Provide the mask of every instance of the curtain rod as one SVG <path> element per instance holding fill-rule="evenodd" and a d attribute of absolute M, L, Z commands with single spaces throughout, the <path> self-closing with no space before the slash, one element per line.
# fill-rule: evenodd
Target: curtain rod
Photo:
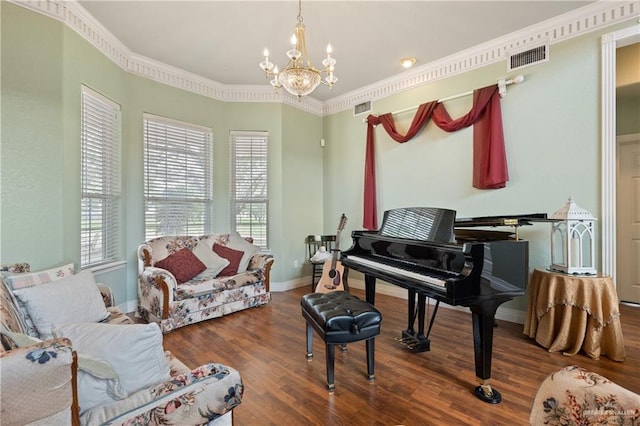
<path fill-rule="evenodd" d="M 506 94 L 506 86 L 513 84 L 521 84 L 524 80 L 524 75 L 518 75 L 511 79 L 502 79 L 498 80 L 499 92 L 501 97 L 504 97 Z M 439 98 L 437 102 L 441 103 L 464 97 L 472 95 L 473 91 L 466 92 L 440 99 Z M 420 106 L 417 105 L 407 108 L 391 112 L 392 116 L 393 115 L 399 114 L 415 110 Z M 366 122 L 367 118 L 363 118 L 362 122 Z"/>

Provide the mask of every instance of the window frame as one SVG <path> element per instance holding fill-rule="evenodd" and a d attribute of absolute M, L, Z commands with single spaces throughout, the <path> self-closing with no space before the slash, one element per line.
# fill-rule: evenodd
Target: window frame
<path fill-rule="evenodd" d="M 254 239 L 254 244 L 264 250 L 269 250 L 269 131 L 230 131 L 229 139 L 230 143 L 230 220 L 231 230 L 239 232 L 244 237 L 250 237 Z M 238 150 L 240 141 L 245 143 L 245 148 L 249 147 L 251 170 L 255 170 L 256 157 L 262 157 L 261 171 L 265 176 L 256 183 L 253 174 L 248 179 L 253 193 L 254 184 L 262 185 L 263 191 L 259 196 L 238 197 L 238 173 L 239 161 Z M 257 211 L 264 213 L 264 219 L 255 221 L 249 219 L 249 223 L 245 226 L 239 226 L 238 220 L 237 207 L 239 203 L 255 205 L 261 205 Z M 252 146 L 256 140 L 261 144 L 257 147 Z M 253 148 L 257 148 L 256 153 Z"/>
<path fill-rule="evenodd" d="M 210 233 L 213 204 L 213 128 L 147 113 L 143 113 L 143 161 L 144 231 L 146 240 L 163 235 L 200 235 Z"/>
<path fill-rule="evenodd" d="M 80 150 L 80 267 L 85 268 L 98 266 L 122 260 L 122 244 L 121 227 L 122 223 L 121 168 L 121 143 L 122 139 L 121 106 L 112 100 L 85 85 L 81 85 Z M 98 203 L 97 207 L 92 206 L 88 207 L 85 203 Z M 91 250 L 87 248 L 96 245 L 100 248 Z M 96 238 L 96 232 L 100 234 Z"/>

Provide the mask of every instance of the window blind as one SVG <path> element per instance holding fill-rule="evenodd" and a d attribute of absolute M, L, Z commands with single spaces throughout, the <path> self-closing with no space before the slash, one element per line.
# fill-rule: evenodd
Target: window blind
<path fill-rule="evenodd" d="M 268 132 L 250 132 L 234 131 L 230 133 L 231 147 L 231 213 L 232 229 L 239 232 L 243 237 L 253 237 L 255 245 L 264 248 L 268 248 Z"/>
<path fill-rule="evenodd" d="M 119 260 L 120 256 L 120 209 L 121 191 L 120 168 L 120 106 L 103 96 L 83 86 L 81 93 L 81 216 L 80 224 L 81 254 L 81 267 L 93 266 Z"/>
<path fill-rule="evenodd" d="M 200 235 L 210 232 L 212 200 L 212 129 L 161 117 L 145 114 L 144 119 L 144 188 L 145 198 L 145 229 L 146 239 L 164 235 Z"/>

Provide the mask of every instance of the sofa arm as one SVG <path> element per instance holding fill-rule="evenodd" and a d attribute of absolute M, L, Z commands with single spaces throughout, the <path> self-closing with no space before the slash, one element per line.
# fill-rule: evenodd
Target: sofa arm
<path fill-rule="evenodd" d="M 270 290 L 270 270 L 273 264 L 275 259 L 271 254 L 263 253 L 256 253 L 250 260 L 249 264 L 248 269 L 253 270 L 261 270 L 265 284 L 266 290 L 268 293 Z"/>
<path fill-rule="evenodd" d="M 138 270 L 138 274 L 141 275 L 145 268 L 152 266 L 152 247 L 148 244 L 144 243 L 139 245 L 137 250 Z"/>
<path fill-rule="evenodd" d="M 240 404 L 244 389 L 243 383 L 238 371 L 225 365 L 213 363 L 201 366 L 185 374 L 179 374 L 165 382 L 140 391 L 123 400 L 107 405 L 96 407 L 85 412 L 82 417 L 83 424 L 116 424 L 155 424 L 198 425 L 205 424 L 227 413 Z"/>
<path fill-rule="evenodd" d="M 2 424 L 24 424 L 39 421 L 43 424 L 79 424 L 76 387 L 77 360 L 70 341 L 64 338 L 50 340 L 19 348 L 0 354 L 0 377 L 2 377 L 2 391 L 0 397 L 2 412 Z"/>
<path fill-rule="evenodd" d="M 98 288 L 100 292 L 106 308 L 115 307 L 115 299 L 112 291 L 111 288 L 103 284 L 97 284 Z"/>
<path fill-rule="evenodd" d="M 174 291 L 177 287 L 177 282 L 174 276 L 168 271 L 162 268 L 148 267 L 141 274 L 138 281 L 139 304 L 143 308 L 160 319 L 165 319 L 169 318 L 169 307 L 173 301 Z"/>

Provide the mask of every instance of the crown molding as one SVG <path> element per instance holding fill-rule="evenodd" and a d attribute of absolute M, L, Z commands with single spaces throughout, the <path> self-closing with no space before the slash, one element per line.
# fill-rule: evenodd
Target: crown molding
<path fill-rule="evenodd" d="M 357 104 L 386 97 L 491 64 L 505 60 L 511 52 L 545 41 L 554 44 L 632 19 L 640 17 L 640 0 L 622 1 L 609 1 L 601 0 L 584 7 L 465 50 L 422 66 L 409 72 L 371 84 L 323 102 L 308 96 L 302 101 L 287 93 L 274 91 L 270 85 L 225 85 L 148 58 L 133 52 L 111 33 L 75 0 L 7 0 L 13 3 L 61 21 L 80 35 L 125 71 L 171 86 L 225 102 L 244 102 L 283 103 L 316 115 L 324 116 L 351 109 Z"/>
<path fill-rule="evenodd" d="M 424 65 L 413 70 L 369 85 L 328 100 L 324 103 L 323 116 L 350 109 L 361 102 L 372 101 L 479 68 L 505 60 L 513 52 L 545 42 L 554 44 L 632 19 L 640 17 L 640 1 L 600 1 L 509 34 Z"/>

